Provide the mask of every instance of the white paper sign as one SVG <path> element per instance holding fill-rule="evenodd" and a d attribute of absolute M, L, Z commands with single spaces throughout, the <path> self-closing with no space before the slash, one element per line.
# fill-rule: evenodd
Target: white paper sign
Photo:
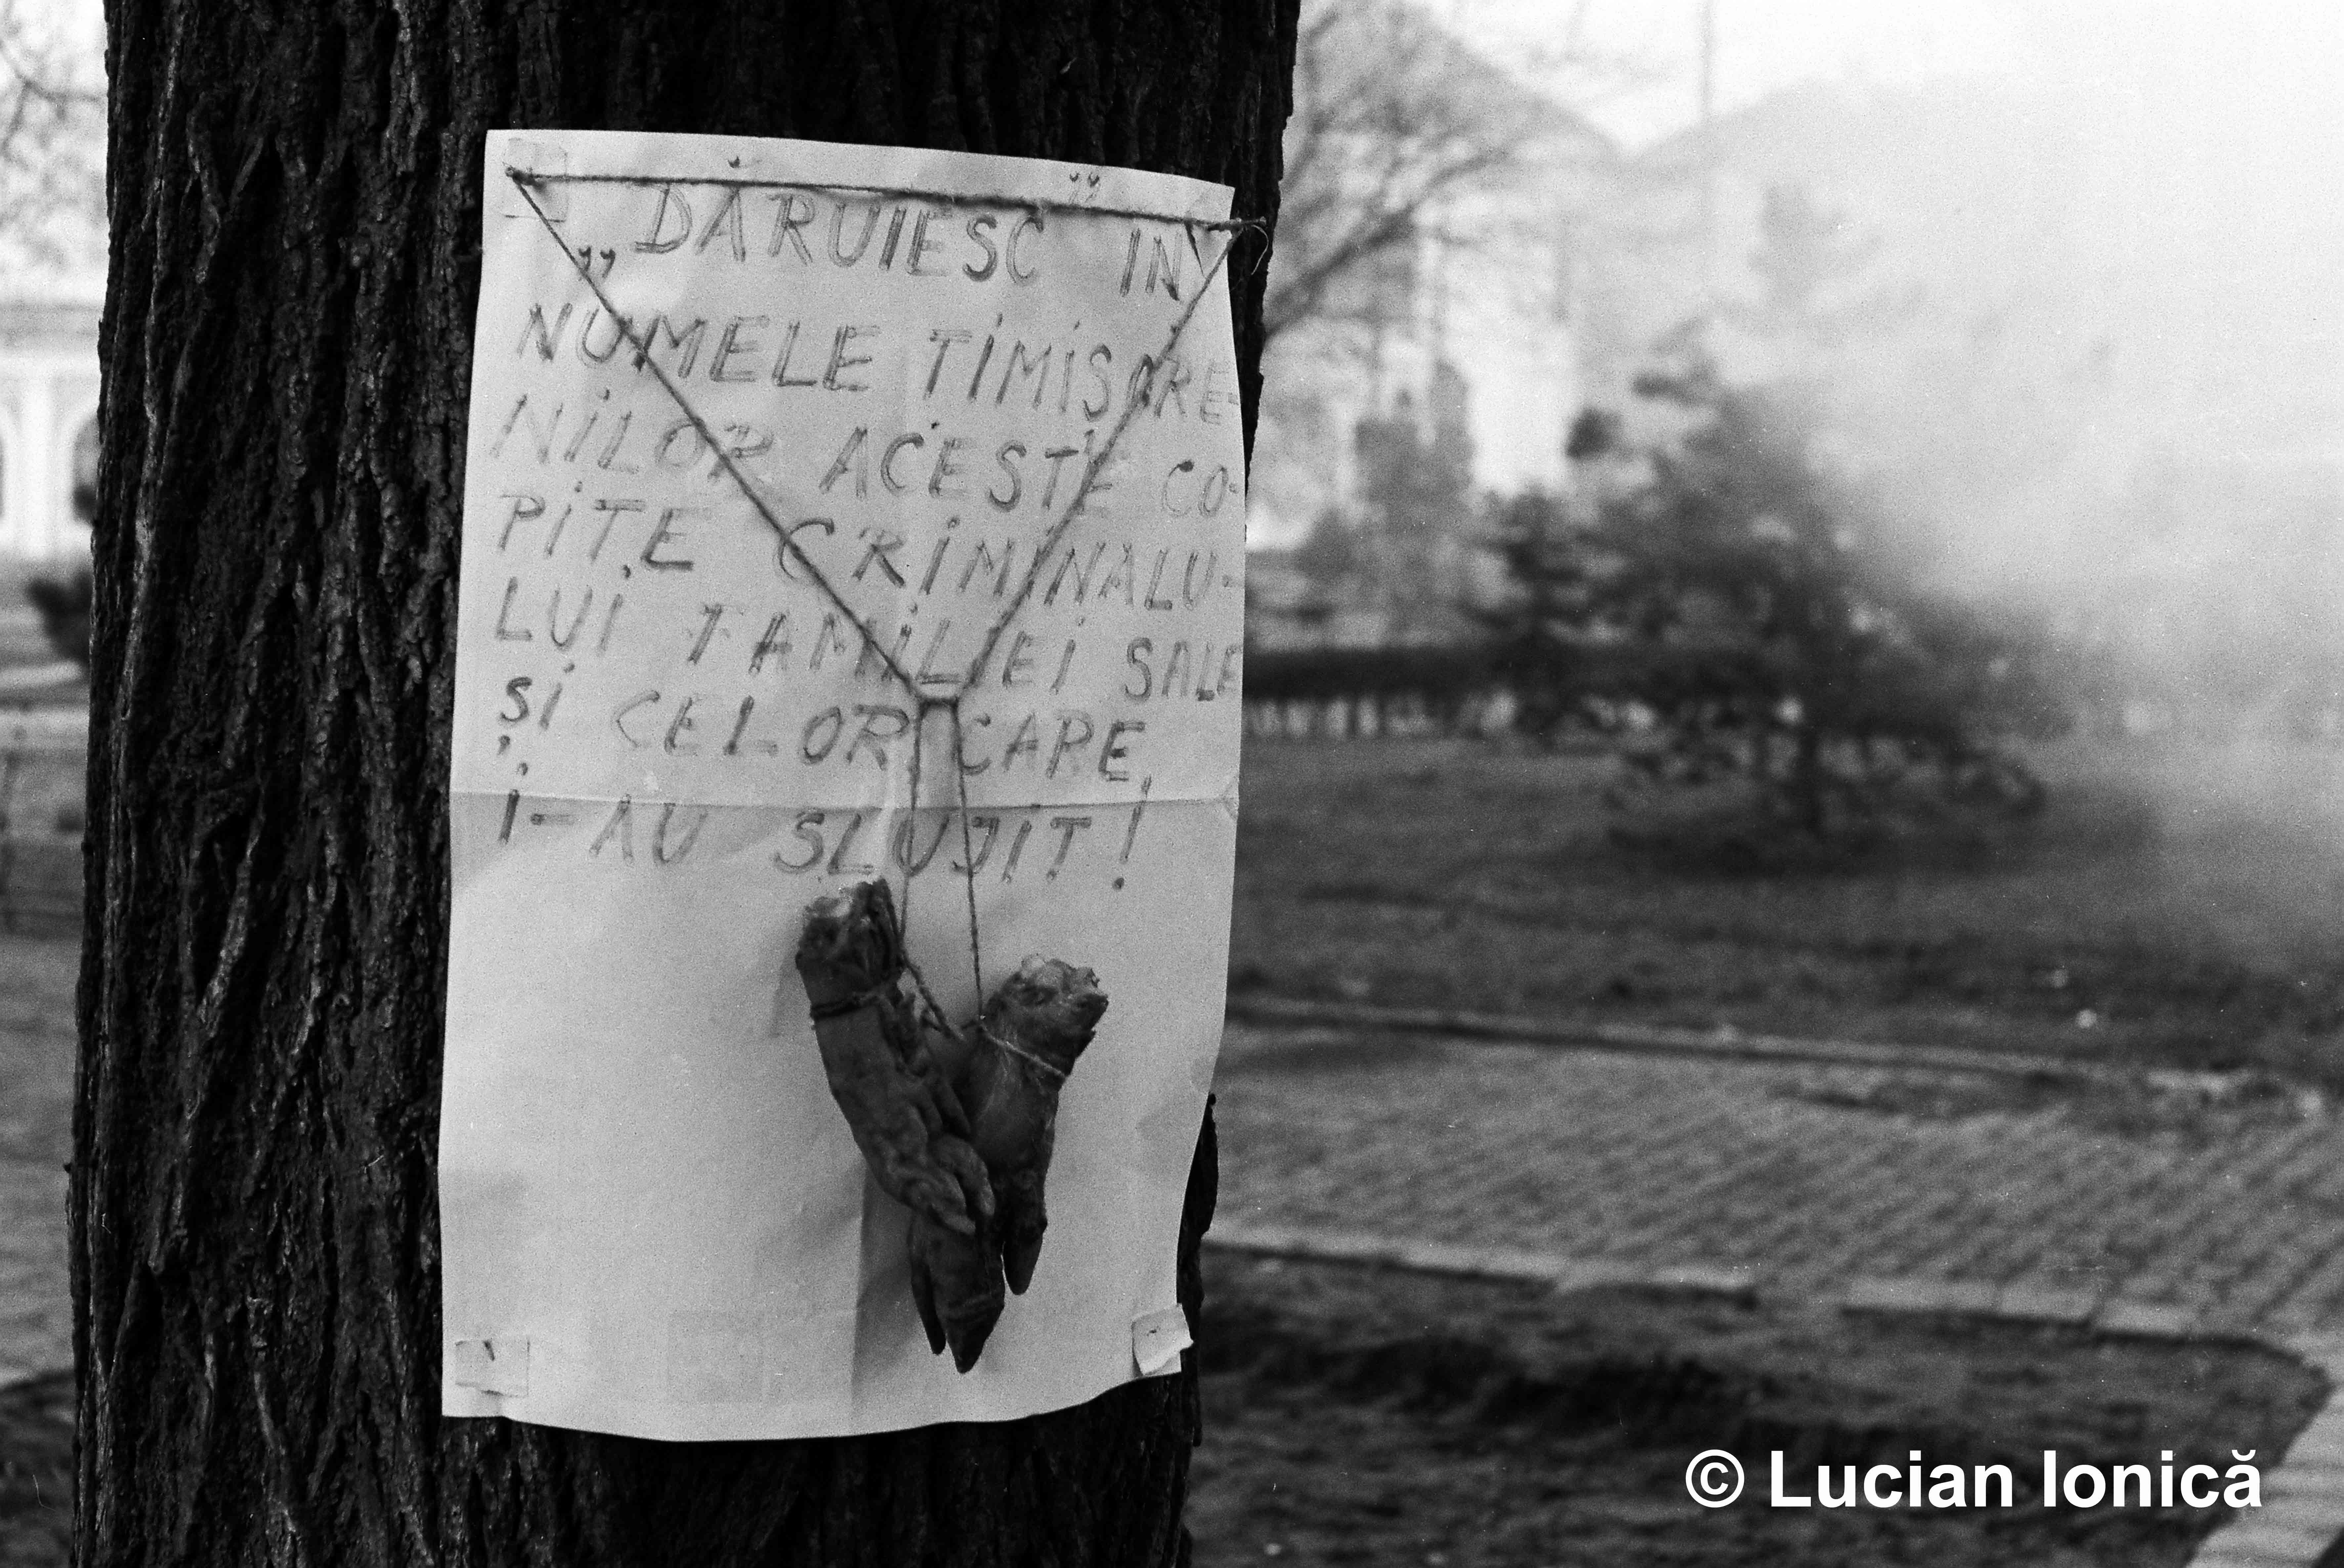
<path fill-rule="evenodd" d="M 1174 1364 L 1177 1220 L 1220 1032 L 1235 828 L 1243 584 L 1241 421 L 1225 272 L 1228 189 L 1179 178 L 1020 159 L 743 138 L 532 131 L 491 135 L 469 443 L 453 744 L 453 916 L 440 1159 L 445 1316 L 443 1410 L 673 1440 L 823 1436 L 1043 1412 Z M 965 1377 L 928 1350 L 907 1287 L 904 1211 L 874 1187 L 827 1088 L 791 958 L 810 899 L 874 875 L 894 886 L 916 964 L 955 1018 L 1031 953 L 1094 967 L 1111 1005 L 1063 1094 L 1040 1266 Z"/>

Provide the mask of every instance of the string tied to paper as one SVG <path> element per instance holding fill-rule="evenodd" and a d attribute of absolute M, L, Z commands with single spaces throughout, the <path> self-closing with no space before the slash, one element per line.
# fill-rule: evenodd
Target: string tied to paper
<path fill-rule="evenodd" d="M 914 710 L 906 810 L 915 821 L 920 808 L 927 721 L 938 710 L 948 716 L 956 799 L 950 808 L 959 822 L 966 944 L 976 996 L 986 995 L 968 777 L 965 764 L 967 739 L 960 703 L 1031 602 L 1046 562 L 1070 533 L 1143 403 L 1129 398 L 1095 453 L 1086 453 L 1072 494 L 1047 530 L 1015 593 L 986 630 L 975 656 L 947 692 L 914 675 L 795 536 L 810 523 L 786 525 L 712 422 L 652 352 L 648 335 L 618 309 L 606 286 L 614 258 L 612 251 L 571 246 L 541 195 L 568 184 L 621 184 L 648 187 L 704 187 L 841 191 L 877 199 L 904 197 L 970 207 L 1004 207 L 1050 216 L 1131 218 L 1180 225 L 1204 270 L 1152 359 L 1160 363 L 1173 354 L 1245 232 L 1267 233 L 1257 219 L 1207 220 L 1089 201 L 770 177 L 567 173 L 506 167 L 506 175 L 635 357 L 638 369 L 648 369 L 741 496 L 775 536 L 777 563 L 786 575 L 792 561 L 862 641 L 887 679 L 905 692 Z M 906 860 L 900 917 L 909 930 L 914 870 Z M 1202 233 L 1228 237 L 1208 260 L 1197 238 Z M 930 1010 L 944 1017 L 915 968 L 911 973 Z"/>

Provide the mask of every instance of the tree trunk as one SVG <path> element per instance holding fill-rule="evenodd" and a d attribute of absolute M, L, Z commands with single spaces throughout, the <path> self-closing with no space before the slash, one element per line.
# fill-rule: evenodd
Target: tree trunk
<path fill-rule="evenodd" d="M 131 1563 L 1161 1563 L 1187 1558 L 1179 1509 L 1199 1421 L 1194 1365 L 1046 1418 L 821 1442 L 670 1445 L 438 1414 L 440 1322 L 435 1164 L 448 906 L 446 809 L 457 550 L 484 133 L 495 126 L 600 126 L 904 143 L 1138 167 L 1233 183 L 1238 216 L 1272 218 L 1294 39 L 1296 0 L 614 0 L 596 7 L 546 0 L 113 0 L 109 6 L 111 276 L 102 339 L 105 443 L 97 531 L 86 908 L 72 1234 L 80 1429 L 77 1557 L 86 1568 Z M 1258 398 L 1263 238 L 1248 237 L 1231 265 L 1248 441 Z M 1216 1189 L 1210 1117 L 1192 1170 L 1181 1243 L 1182 1300 L 1198 1310 L 1196 1250 Z"/>

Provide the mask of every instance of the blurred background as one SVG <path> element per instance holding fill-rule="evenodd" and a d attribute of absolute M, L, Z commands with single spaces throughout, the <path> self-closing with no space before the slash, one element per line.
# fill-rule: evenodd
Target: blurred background
<path fill-rule="evenodd" d="M 1196 1521 L 1204 1561 L 1509 1562 L 2184 1562 L 2212 1517 L 2036 1514 L 2030 1524 L 1713 1517 L 1681 1497 L 1683 1460 L 1713 1443 L 1789 1447 L 1803 1462 L 1899 1460 L 1908 1443 L 2030 1472 L 2039 1448 L 2130 1460 L 2160 1444 L 2280 1454 L 2329 1389 L 2309 1341 L 2344 1320 L 2344 10 L 2319 0 L 1304 0 L 1248 512 L 1246 794 L 1220 1101 L 1223 1185 Z M 0 0 L 0 1384 L 26 1390 L 0 1448 L 57 1415 L 65 1331 L 61 1160 L 66 1152 L 103 232 L 103 77 L 95 5 Z M 2344 1480 L 2288 1548 L 2310 1563 L 2344 1526 Z"/>
<path fill-rule="evenodd" d="M 1264 738 L 1474 735 L 1554 756 L 1551 798 L 1505 832 L 1551 842 L 1577 819 L 1612 857 L 1632 846 L 1671 873 L 1834 874 L 1909 890 L 1957 867 L 1962 887 L 2008 895 L 1989 925 L 2053 924 L 2105 954 L 2079 966 L 2049 946 L 1991 987 L 2062 974 L 2066 1017 L 2230 1060 L 2271 1018 L 2179 1021 L 2186 998 L 2095 990 L 2094 962 L 2149 971 L 2225 963 L 2299 993 L 2304 1035 L 2269 1047 L 2309 1061 L 2333 1024 L 2336 858 L 2336 744 L 2344 737 L 2344 119 L 2326 85 L 2344 48 L 2344 15 L 2318 4 L 1854 3 L 1817 0 L 1399 5 L 1330 0 L 1306 5 L 1251 507 L 1249 708 Z M 1713 996 L 1685 1021 L 1783 1022 Z M 1650 991 L 1632 976 L 1578 976 L 1614 1001 Z M 1591 993 L 1516 974 L 1555 1005 Z"/>
<path fill-rule="evenodd" d="M 1230 1033 L 1222 1067 L 1224 1306 L 1241 1324 L 1199 1495 L 1217 1546 L 1330 1562 L 2344 1562 L 2344 1485 L 2299 1479 L 2321 1444 L 2290 1445 L 2339 1367 L 2309 1351 L 2344 1320 L 2344 11 L 2299 2 L 1312 0 L 1305 5 L 1249 515 L 1248 717 Z M 1830 1462 L 1891 1450 L 2191 1447 L 2263 1420 L 2262 1457 L 2297 1453 L 2285 1502 L 2235 1522 L 2079 1511 L 1917 1523 L 1791 1513 L 1701 1517 L 1679 1497 L 1683 1458 L 1707 1443 Z M 1408 1438 L 1375 1442 L 1361 1411 L 1404 1413 Z M 2214 1341 L 2289 1352 L 2214 1365 Z"/>

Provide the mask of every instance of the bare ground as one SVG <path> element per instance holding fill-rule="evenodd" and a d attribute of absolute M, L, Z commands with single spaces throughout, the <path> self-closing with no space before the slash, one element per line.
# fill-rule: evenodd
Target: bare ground
<path fill-rule="evenodd" d="M 2069 1464 L 2157 1463 L 2158 1453 L 2227 1466 L 2228 1450 L 2256 1451 L 2268 1467 L 2324 1397 L 2321 1380 L 2288 1360 L 2254 1349 L 2095 1340 L 2077 1330 L 1857 1318 L 1825 1311 L 1614 1292 L 1559 1299 L 1533 1289 L 1215 1255 L 1207 1265 L 1207 1441 L 1198 1452 L 1189 1515 L 1200 1564 L 1420 1563 L 1434 1568 L 1759 1564 L 2180 1564 L 2224 1511 L 2042 1508 L 2037 1492 L 2044 1447 Z M 1925 1463 L 2007 1464 L 2017 1481 L 2013 1508 L 1960 1511 L 1775 1509 L 1765 1505 L 1768 1452 L 1780 1448 L 1792 1479 L 1824 1464 Z M 1687 1462 L 1709 1447 L 1737 1452 L 1751 1480 L 1739 1502 L 1713 1512 L 1696 1507 L 1683 1491 Z"/>

